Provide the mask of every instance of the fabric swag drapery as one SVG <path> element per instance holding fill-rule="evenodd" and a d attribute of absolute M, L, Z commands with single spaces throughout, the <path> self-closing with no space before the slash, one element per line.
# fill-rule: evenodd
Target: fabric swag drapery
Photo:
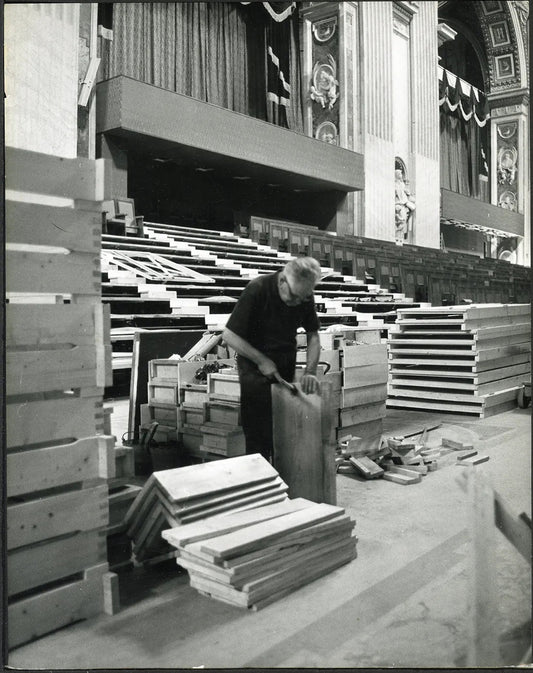
<path fill-rule="evenodd" d="M 114 3 L 113 8 L 113 40 L 104 74 L 106 78 L 123 75 L 235 111 L 279 124 L 301 132 L 303 128 L 302 101 L 298 85 L 291 88 L 291 81 L 300 82 L 299 46 L 297 14 L 293 3 L 184 2 L 180 3 Z M 271 82 L 276 84 L 275 95 L 290 104 L 283 116 L 273 111 L 273 98 L 267 95 Z M 273 59 L 267 60 L 267 41 L 279 66 L 274 80 Z M 267 3 L 270 11 L 264 11 Z"/>
<path fill-rule="evenodd" d="M 488 202 L 489 198 L 488 179 L 488 149 L 487 136 L 489 112 L 487 102 L 484 94 L 454 75 L 439 67 L 440 142 L 440 157 L 441 187 Z"/>

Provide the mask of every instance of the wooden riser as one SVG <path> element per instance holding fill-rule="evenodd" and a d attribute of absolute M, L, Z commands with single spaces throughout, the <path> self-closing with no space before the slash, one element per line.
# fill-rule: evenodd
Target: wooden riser
<path fill-rule="evenodd" d="M 381 401 L 373 404 L 342 409 L 339 413 L 339 424 L 342 428 L 372 421 L 383 418 L 386 414 L 385 401 Z"/>
<path fill-rule="evenodd" d="M 14 549 L 8 553 L 7 560 L 8 579 L 7 584 L 8 593 L 10 597 L 58 580 L 71 576 L 91 566 L 107 562 L 106 535 L 104 530 L 75 533 L 27 546 Z"/>
<path fill-rule="evenodd" d="M 70 581 L 65 584 L 8 604 L 8 648 L 13 648 L 71 623 L 97 615 L 104 610 L 104 596 L 106 577 L 109 573 L 107 561 L 85 570 L 80 578 Z"/>
<path fill-rule="evenodd" d="M 79 440 L 70 444 L 61 445 L 12 453 L 7 455 L 7 496 L 11 497 L 98 478 L 113 478 L 115 474 L 114 457 L 113 453 L 114 437 L 98 436 Z"/>
<path fill-rule="evenodd" d="M 517 403 L 518 388 L 510 388 L 512 389 L 502 391 L 480 398 L 481 403 L 469 403 L 465 401 L 458 400 L 454 402 L 447 400 L 435 400 L 428 395 L 425 399 L 411 399 L 405 395 L 393 397 L 389 397 L 387 401 L 387 407 L 402 408 L 415 408 L 421 410 L 434 410 L 451 412 L 461 414 L 463 413 L 476 415 L 482 418 L 516 407 Z"/>
<path fill-rule="evenodd" d="M 78 531 L 86 531 L 105 527 L 109 522 L 108 489 L 107 484 L 95 487 L 63 492 L 34 499 L 28 496 L 15 498 L 8 502 L 7 513 L 7 546 L 8 550 L 33 544 L 43 540 Z"/>
<path fill-rule="evenodd" d="M 17 398 L 16 402 L 6 404 L 6 440 L 8 449 L 36 444 L 44 440 L 51 441 L 69 439 L 78 439 L 104 432 L 104 416 L 101 391 L 95 387 L 91 389 L 73 390 L 74 394 L 67 396 L 61 393 L 56 397 L 41 395 L 41 399 L 36 399 L 36 395 Z"/>
<path fill-rule="evenodd" d="M 349 389 L 344 387 L 341 391 L 340 406 L 342 409 L 356 406 L 380 402 L 385 400 L 387 395 L 387 385 L 383 383 L 380 383 L 371 385 Z"/>
<path fill-rule="evenodd" d="M 481 385 L 499 380 L 505 378 L 522 375 L 528 377 L 530 370 L 530 363 L 526 362 L 517 365 L 505 366 L 482 372 L 460 372 L 456 370 L 451 371 L 449 368 L 436 369 L 429 369 L 420 366 L 406 367 L 401 367 L 395 362 L 390 369 L 391 378 L 398 377 L 420 378 L 422 381 L 429 377 L 434 380 L 447 379 L 451 378 L 471 382 L 477 385 Z"/>

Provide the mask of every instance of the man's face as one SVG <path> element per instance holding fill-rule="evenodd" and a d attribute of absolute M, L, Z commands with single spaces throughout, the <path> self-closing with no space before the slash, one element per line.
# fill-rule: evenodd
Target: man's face
<path fill-rule="evenodd" d="M 314 283 L 297 281 L 287 273 L 283 272 L 279 278 L 278 288 L 280 297 L 285 304 L 289 306 L 295 306 L 312 301 L 313 296 Z"/>

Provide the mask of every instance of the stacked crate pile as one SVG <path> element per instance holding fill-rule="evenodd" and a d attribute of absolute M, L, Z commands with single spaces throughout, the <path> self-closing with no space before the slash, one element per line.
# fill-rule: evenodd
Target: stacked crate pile
<path fill-rule="evenodd" d="M 114 477 L 114 438 L 104 433 L 103 390 L 110 383 L 111 359 L 109 312 L 100 302 L 100 230 L 103 193 L 102 164 L 84 159 L 65 159 L 7 147 L 6 260 L 6 286 L 8 303 L 6 312 L 7 540 L 8 646 L 14 647 L 72 622 L 112 609 L 118 578 L 107 570 L 106 533 L 109 517 L 107 478 Z"/>
<path fill-rule="evenodd" d="M 210 368 L 227 367 L 234 365 L 234 358 L 207 360 L 156 359 L 149 361 L 148 404 L 141 406 L 141 426 L 146 427 L 155 420 L 159 424 L 153 438 L 155 442 L 169 444 L 179 442 L 188 454 L 202 458 L 206 457 L 206 452 L 202 447 L 204 443 L 204 435 L 203 426 L 217 419 L 210 419 L 208 403 L 210 399 L 209 386 L 209 376 L 225 376 L 221 374 L 210 374 L 206 373 Z M 221 400 L 211 400 L 217 403 Z"/>
<path fill-rule="evenodd" d="M 202 441 L 198 455 L 207 460 L 240 456 L 246 453 L 244 433 L 241 424 L 240 401 L 240 384 L 237 370 L 230 371 L 208 374 L 207 379 L 207 386 L 208 400 L 204 407 L 204 422 L 201 427 Z"/>
<path fill-rule="evenodd" d="M 389 337 L 390 380 L 388 406 L 393 407 L 469 414 L 485 417 L 513 408 L 516 404 L 518 392 L 530 376 L 530 305 L 482 304 L 476 305 L 400 310 L 396 325 Z"/>
<path fill-rule="evenodd" d="M 332 394 L 331 403 L 333 418 L 331 441 L 337 443 L 351 436 L 363 438 L 368 449 L 379 443 L 382 431 L 387 393 L 387 345 L 381 342 L 380 330 L 366 327 L 347 327 L 343 329 L 333 332 L 319 332 L 322 349 L 320 355 L 321 364 L 318 369 L 318 378 L 329 380 L 332 385 Z M 299 364 L 305 364 L 306 350 L 298 350 L 297 360 Z M 298 347 L 305 346 L 305 335 L 298 335 Z"/>

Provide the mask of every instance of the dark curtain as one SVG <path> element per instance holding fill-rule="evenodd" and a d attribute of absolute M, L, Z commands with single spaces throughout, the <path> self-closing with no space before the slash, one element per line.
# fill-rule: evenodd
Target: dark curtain
<path fill-rule="evenodd" d="M 303 117 L 299 83 L 300 75 L 298 26 L 296 17 L 289 17 L 279 25 L 288 24 L 287 48 L 291 83 L 291 101 L 285 120 L 269 119 L 266 94 L 266 29 L 269 18 L 260 2 L 244 6 L 234 2 L 178 2 L 174 3 L 114 3 L 113 8 L 113 40 L 108 63 L 105 68 L 106 77 L 123 75 L 235 111 L 262 119 L 276 121 L 296 131 L 303 131 Z"/>
<path fill-rule="evenodd" d="M 486 128 L 481 128 L 473 121 L 467 122 L 459 115 L 445 111 L 441 106 L 440 113 L 440 161 L 441 187 L 458 193 L 489 202 L 488 163 L 486 137 Z"/>

